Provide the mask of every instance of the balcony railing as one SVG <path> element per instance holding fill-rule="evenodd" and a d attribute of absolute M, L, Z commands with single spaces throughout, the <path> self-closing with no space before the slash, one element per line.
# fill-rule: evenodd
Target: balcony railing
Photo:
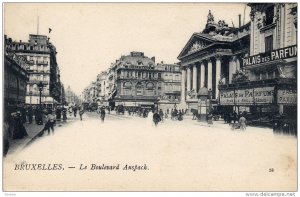
<path fill-rule="evenodd" d="M 38 83 L 42 82 L 42 84 L 46 85 L 50 82 L 47 80 L 37 80 L 35 79 L 31 80 L 31 79 L 26 83 L 34 84 L 38 84 Z"/>
<path fill-rule="evenodd" d="M 36 63 L 39 64 L 48 64 L 48 61 L 43 61 L 37 60 Z"/>

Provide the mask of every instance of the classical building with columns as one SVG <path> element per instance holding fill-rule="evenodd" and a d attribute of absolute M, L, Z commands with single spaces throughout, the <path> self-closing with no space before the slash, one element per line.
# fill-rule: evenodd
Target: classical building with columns
<path fill-rule="evenodd" d="M 297 116 L 297 3 L 248 3 L 251 8 L 250 18 L 251 16 L 250 41 L 250 53 L 244 57 L 240 63 L 243 70 L 233 75 L 232 83 L 225 85 L 219 85 L 220 95 L 220 105 L 229 107 L 236 111 L 247 113 L 249 122 L 260 124 L 272 124 L 278 115 L 280 116 L 290 130 L 296 130 Z"/>
<path fill-rule="evenodd" d="M 241 61 L 245 54 L 249 53 L 250 33 L 250 22 L 242 26 L 239 22 L 239 27 L 229 27 L 224 20 L 220 20 L 216 23 L 210 10 L 207 19 L 207 24 L 202 32 L 193 34 L 177 58 L 181 61 L 182 76 L 181 95 L 181 105 L 185 105 L 188 110 L 198 109 L 198 104 L 197 93 L 201 87 L 206 87 L 211 92 L 212 104 L 216 107 L 219 103 L 219 91 L 218 84 L 228 84 L 232 82 L 232 77 L 241 67 Z"/>

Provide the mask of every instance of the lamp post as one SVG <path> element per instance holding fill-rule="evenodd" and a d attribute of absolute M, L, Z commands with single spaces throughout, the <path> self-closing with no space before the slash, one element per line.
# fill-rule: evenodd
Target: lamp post
<path fill-rule="evenodd" d="M 39 94 L 40 99 L 39 102 L 40 100 L 39 104 L 41 109 L 41 97 L 44 85 L 43 85 L 41 81 L 38 85 L 40 96 Z"/>
<path fill-rule="evenodd" d="M 30 106 L 32 103 L 32 91 L 29 91 L 30 101 Z"/>

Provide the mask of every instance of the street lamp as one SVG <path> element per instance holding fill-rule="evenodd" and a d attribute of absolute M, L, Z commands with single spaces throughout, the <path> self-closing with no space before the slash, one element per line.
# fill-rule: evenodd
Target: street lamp
<path fill-rule="evenodd" d="M 29 92 L 30 100 L 30 106 L 32 103 L 32 91 Z"/>
<path fill-rule="evenodd" d="M 40 103 L 39 104 L 41 109 L 41 97 L 43 89 L 44 86 L 42 82 L 41 81 L 38 85 L 39 90 L 40 94 L 39 97 L 40 95 Z"/>

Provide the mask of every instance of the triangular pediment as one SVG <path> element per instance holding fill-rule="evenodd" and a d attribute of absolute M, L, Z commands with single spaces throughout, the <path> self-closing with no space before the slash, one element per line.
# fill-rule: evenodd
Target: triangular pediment
<path fill-rule="evenodd" d="M 179 60 L 183 57 L 190 54 L 194 53 L 198 51 L 200 51 L 210 45 L 216 42 L 217 41 L 210 36 L 211 35 L 203 34 L 205 35 L 198 33 L 194 33 L 189 40 L 185 46 L 182 50 L 178 57 Z"/>

